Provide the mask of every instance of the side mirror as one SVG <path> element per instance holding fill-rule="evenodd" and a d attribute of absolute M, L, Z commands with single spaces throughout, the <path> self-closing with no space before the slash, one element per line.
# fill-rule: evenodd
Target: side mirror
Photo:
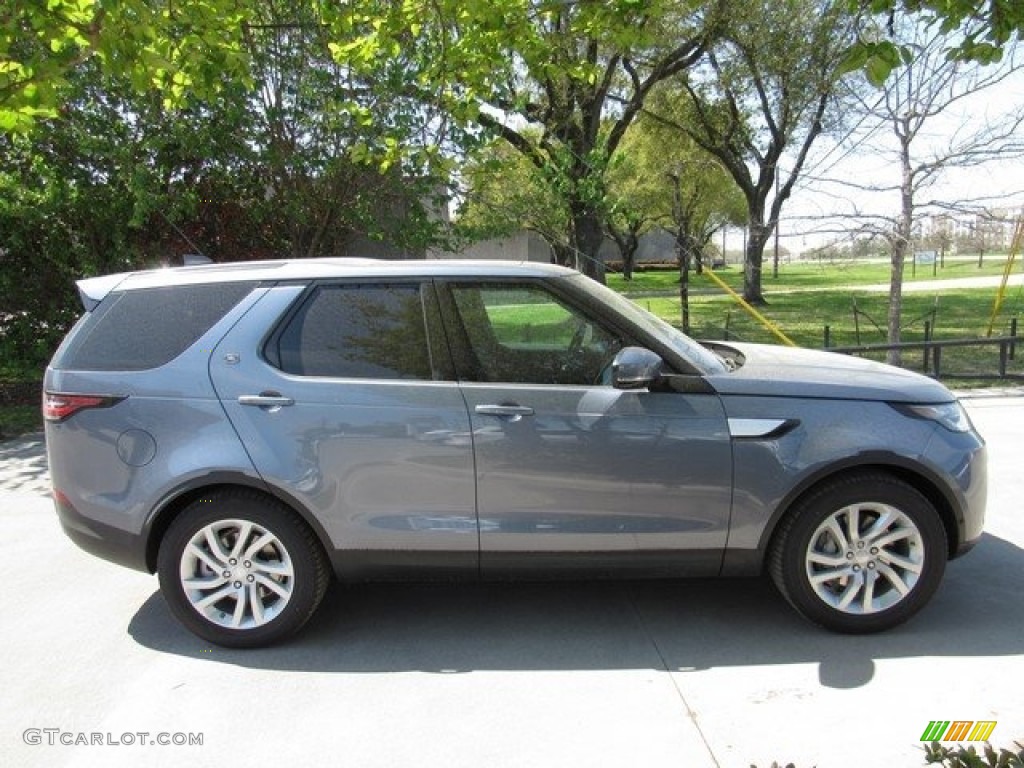
<path fill-rule="evenodd" d="M 626 347 L 619 351 L 612 363 L 612 384 L 616 389 L 631 390 L 648 388 L 656 382 L 661 376 L 664 364 L 660 356 L 648 349 L 637 347 Z"/>

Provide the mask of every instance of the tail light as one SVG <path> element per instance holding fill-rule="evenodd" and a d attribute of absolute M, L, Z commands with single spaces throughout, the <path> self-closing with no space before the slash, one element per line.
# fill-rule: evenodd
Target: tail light
<path fill-rule="evenodd" d="M 69 394 L 61 393 L 45 392 L 43 398 L 43 416 L 46 421 L 55 422 L 62 422 L 79 411 L 94 408 L 103 408 L 111 406 L 121 401 L 125 397 L 105 395 Z"/>

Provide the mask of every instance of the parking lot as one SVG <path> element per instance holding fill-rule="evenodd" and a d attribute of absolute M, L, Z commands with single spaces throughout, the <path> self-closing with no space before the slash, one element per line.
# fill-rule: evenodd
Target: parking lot
<path fill-rule="evenodd" d="M 1024 496 L 1024 396 L 972 396 L 967 407 L 991 449 L 988 530 L 975 552 L 949 565 L 943 586 L 931 604 L 911 623 L 887 634 L 864 637 L 835 636 L 802 622 L 765 580 L 462 585 L 363 585 L 333 588 L 308 629 L 290 644 L 246 653 L 206 646 L 175 623 L 157 591 L 156 578 L 104 563 L 76 549 L 61 532 L 50 502 L 40 441 L 31 437 L 0 444 L 0 540 L 5 557 L 4 630 L 0 638 L 0 766 L 229 766 L 259 764 L 472 768 L 598 766 L 688 767 L 794 764 L 798 767 L 923 766 L 920 737 L 931 720 L 996 720 L 992 741 L 998 747 L 1024 738 L 1024 520 L 1020 501 Z"/>

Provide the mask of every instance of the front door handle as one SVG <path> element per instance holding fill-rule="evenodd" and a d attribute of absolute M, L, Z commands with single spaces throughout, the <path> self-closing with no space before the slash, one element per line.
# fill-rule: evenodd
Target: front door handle
<path fill-rule="evenodd" d="M 294 404 L 294 399 L 282 395 L 278 392 L 268 391 L 264 391 L 257 395 L 242 395 L 238 397 L 239 404 L 249 406 L 255 406 L 272 410 L 276 410 L 284 406 L 290 406 Z"/>
<path fill-rule="evenodd" d="M 482 404 L 474 407 L 477 414 L 494 416 L 512 421 L 518 421 L 524 416 L 530 416 L 534 414 L 533 408 L 514 404 Z"/>

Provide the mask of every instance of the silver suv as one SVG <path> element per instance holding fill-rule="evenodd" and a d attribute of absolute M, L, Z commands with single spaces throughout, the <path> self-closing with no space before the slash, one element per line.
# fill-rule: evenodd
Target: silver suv
<path fill-rule="evenodd" d="M 332 574 L 342 578 L 419 577 L 770 575 L 784 596 L 804 617 L 836 631 L 869 632 L 894 627 L 922 607 L 936 590 L 948 559 L 966 552 L 981 534 L 986 492 L 986 449 L 961 406 L 943 385 L 907 371 L 830 353 L 741 344 L 700 344 L 575 271 L 543 265 L 433 261 L 303 260 L 192 267 L 90 278 L 78 283 L 86 313 L 58 349 L 45 378 L 46 436 L 57 510 L 66 533 L 87 551 L 132 568 L 156 573 L 170 609 L 193 633 L 222 646 L 258 646 L 279 640 L 302 626 L 319 606 Z"/>

